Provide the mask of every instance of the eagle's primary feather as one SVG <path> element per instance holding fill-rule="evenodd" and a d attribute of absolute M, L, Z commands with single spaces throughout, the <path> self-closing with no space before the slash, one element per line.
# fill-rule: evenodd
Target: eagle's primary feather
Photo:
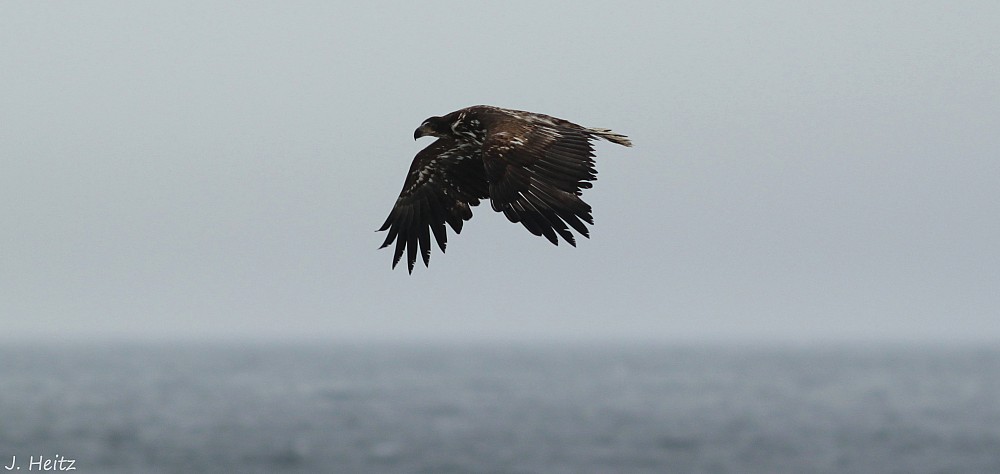
<path fill-rule="evenodd" d="M 581 199 L 582 190 L 591 187 L 596 175 L 592 141 L 599 138 L 625 146 L 632 146 L 628 138 L 607 129 L 589 128 L 547 115 L 488 106 L 471 106 L 440 117 L 432 117 L 424 121 L 414 134 L 415 139 L 428 134 L 439 138 L 418 153 L 412 163 L 402 190 L 380 231 L 388 231 L 383 248 L 395 243 L 393 267 L 407 254 L 408 271 L 412 273 L 418 250 L 425 265 L 429 263 L 432 235 L 443 253 L 446 246 L 446 222 L 458 235 L 464 222 L 472 217 L 471 206 L 477 206 L 481 199 L 489 198 L 493 209 L 504 214 L 511 222 L 520 223 L 530 232 L 558 245 L 559 237 L 575 247 L 575 239 L 570 227 L 586 238 L 590 234 L 585 224 L 593 224 L 590 206 Z"/>

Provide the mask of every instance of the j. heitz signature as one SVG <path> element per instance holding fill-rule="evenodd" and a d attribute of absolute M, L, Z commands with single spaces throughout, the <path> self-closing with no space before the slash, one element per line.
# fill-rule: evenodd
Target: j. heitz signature
<path fill-rule="evenodd" d="M 44 456 L 29 456 L 27 466 L 27 471 L 71 471 L 76 469 L 74 459 L 69 459 L 64 456 L 57 454 L 53 457 L 48 458 Z M 11 462 L 3 466 L 6 471 L 16 470 L 21 470 L 22 466 L 18 464 L 18 460 L 16 455 L 11 457 Z"/>

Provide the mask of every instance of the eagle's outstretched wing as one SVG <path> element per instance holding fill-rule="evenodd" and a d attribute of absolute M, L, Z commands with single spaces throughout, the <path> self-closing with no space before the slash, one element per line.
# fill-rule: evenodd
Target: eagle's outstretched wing
<path fill-rule="evenodd" d="M 522 120 L 505 121 L 491 129 L 483 144 L 483 160 L 489 182 L 489 192 L 493 209 L 504 214 L 511 222 L 519 222 L 533 234 L 546 237 L 552 243 L 558 245 L 558 235 L 575 247 L 575 240 L 569 226 L 585 237 L 590 237 L 586 224 L 593 224 L 590 205 L 579 198 L 583 189 L 591 188 L 596 176 L 592 139 L 601 138 L 628 146 L 630 142 L 623 136 L 601 129 L 589 129 L 569 123 L 559 123 L 546 116 L 544 121 Z"/>
<path fill-rule="evenodd" d="M 417 154 L 413 160 L 402 190 L 386 220 L 379 231 L 388 231 L 388 235 L 380 248 L 388 247 L 395 239 L 394 268 L 406 249 L 408 270 L 412 274 L 419 244 L 419 250 L 425 266 L 429 263 L 431 249 L 430 236 L 432 232 L 441 251 L 445 251 L 447 239 L 445 223 L 451 226 L 456 234 L 460 233 L 464 222 L 472 217 L 471 206 L 479 205 L 479 200 L 488 197 L 488 187 L 479 145 L 450 138 L 440 138 Z"/>

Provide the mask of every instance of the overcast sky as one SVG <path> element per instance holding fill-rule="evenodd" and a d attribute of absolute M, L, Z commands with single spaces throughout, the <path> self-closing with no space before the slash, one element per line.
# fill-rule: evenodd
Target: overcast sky
<path fill-rule="evenodd" d="M 605 2 L 2 2 L 0 10 L 0 314 L 5 338 L 46 341 L 70 338 L 209 338 L 566 339 L 591 338 L 800 341 L 853 340 L 1000 341 L 1000 2 L 775 1 Z M 635 147 L 598 144 L 599 180 L 583 196 L 593 207 L 596 225 L 576 248 L 549 244 L 481 204 L 460 236 L 451 235 L 447 254 L 435 251 L 429 268 L 390 270 L 391 250 L 377 250 L 385 235 L 376 232 L 396 199 L 412 156 L 431 140 L 412 141 L 413 130 L 426 118 L 473 104 L 489 104 L 544 113 L 628 134 Z"/>

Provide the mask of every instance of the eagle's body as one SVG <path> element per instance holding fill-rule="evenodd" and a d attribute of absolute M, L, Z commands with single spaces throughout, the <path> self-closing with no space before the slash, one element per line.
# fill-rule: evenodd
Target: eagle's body
<path fill-rule="evenodd" d="M 431 135 L 439 138 L 415 156 L 400 195 L 380 231 L 389 231 L 382 248 L 396 241 L 393 268 L 406 250 L 408 269 L 412 273 L 418 249 L 426 266 L 429 262 L 431 248 L 430 237 L 432 232 L 442 253 L 447 245 L 445 222 L 458 234 L 464 222 L 472 217 L 471 206 L 477 206 L 480 200 L 489 198 L 493 209 L 504 214 L 511 222 L 519 222 L 533 234 L 545 237 L 555 245 L 561 237 L 575 247 L 575 240 L 567 225 L 585 237 L 590 237 L 585 223 L 592 225 L 591 207 L 580 198 L 582 190 L 589 188 L 596 178 L 592 140 L 600 138 L 626 146 L 632 146 L 627 137 L 606 129 L 586 128 L 568 121 L 546 115 L 480 105 L 465 108 L 440 117 L 430 117 L 415 131 L 414 138 Z"/>

